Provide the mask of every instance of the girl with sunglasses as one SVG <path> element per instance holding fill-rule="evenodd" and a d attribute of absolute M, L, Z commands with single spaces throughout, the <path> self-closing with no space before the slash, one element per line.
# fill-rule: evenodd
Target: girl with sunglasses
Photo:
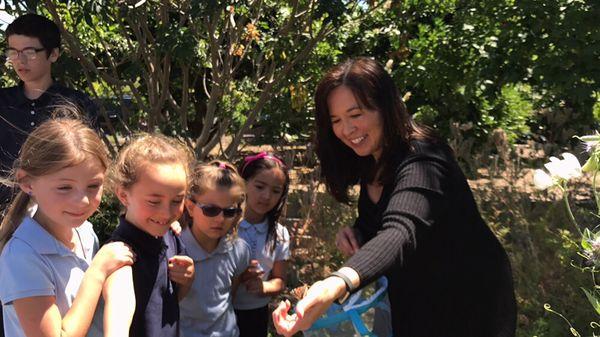
<path fill-rule="evenodd" d="M 182 335 L 186 337 L 193 336 L 227 336 L 238 337 L 239 333 L 232 303 L 233 294 L 239 283 L 239 278 L 249 265 L 250 255 L 249 246 L 241 239 L 237 238 L 236 228 L 241 218 L 245 192 L 245 184 L 243 179 L 231 164 L 220 161 L 213 161 L 207 164 L 199 164 L 192 173 L 189 197 L 185 203 L 188 220 L 183 222 L 186 226 L 181 235 L 183 241 L 198 273 L 187 296 L 180 302 Z"/>
<path fill-rule="evenodd" d="M 267 336 L 268 332 L 268 321 L 269 317 L 268 304 L 271 298 L 285 289 L 287 261 L 290 257 L 290 251 L 289 244 L 290 238 L 288 230 L 277 222 L 285 205 L 290 180 L 287 167 L 280 158 L 265 151 L 245 158 L 240 170 L 242 176 L 246 182 L 246 205 L 243 219 L 239 227 L 238 235 L 248 243 L 251 249 L 251 265 L 242 276 L 242 284 L 236 293 L 234 304 L 238 326 L 240 330 L 240 337 Z"/>

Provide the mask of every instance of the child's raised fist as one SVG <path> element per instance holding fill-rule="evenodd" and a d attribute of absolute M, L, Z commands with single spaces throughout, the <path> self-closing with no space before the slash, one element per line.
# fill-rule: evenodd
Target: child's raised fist
<path fill-rule="evenodd" d="M 193 283 L 195 273 L 193 260 L 189 256 L 177 255 L 170 258 L 168 262 L 169 276 L 172 281 L 183 286 L 189 286 Z"/>

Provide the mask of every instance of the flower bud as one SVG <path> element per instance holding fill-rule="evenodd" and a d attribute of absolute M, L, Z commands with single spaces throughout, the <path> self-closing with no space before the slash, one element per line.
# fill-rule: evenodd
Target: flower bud
<path fill-rule="evenodd" d="M 598 158 L 597 160 L 596 156 L 591 156 L 586 162 L 583 166 L 582 169 L 583 172 L 593 172 L 598 170 Z"/>

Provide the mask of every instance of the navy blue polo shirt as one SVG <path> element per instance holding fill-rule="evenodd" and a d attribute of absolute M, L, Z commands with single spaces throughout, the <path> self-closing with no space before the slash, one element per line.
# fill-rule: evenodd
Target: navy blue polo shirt
<path fill-rule="evenodd" d="M 17 157 L 21 146 L 31 131 L 50 117 L 54 107 L 66 102 L 74 104 L 82 110 L 93 125 L 97 125 L 97 108 L 86 94 L 63 86 L 54 82 L 38 99 L 31 100 L 25 96 L 23 84 L 7 88 L 0 88 L 0 175 L 4 176 L 12 167 L 14 161 Z M 0 186 L 0 205 L 9 201 L 10 195 L 9 190 Z"/>
<path fill-rule="evenodd" d="M 179 329 L 179 319 L 178 288 L 177 284 L 171 281 L 168 276 L 168 259 L 176 255 L 187 255 L 183 244 L 179 238 L 169 231 L 162 237 L 157 238 L 143 231 L 121 217 L 119 225 L 112 235 L 110 241 L 121 241 L 129 245 L 138 257 L 132 267 L 133 279 L 136 301 L 136 307 L 130 331 L 130 336 L 141 337 L 161 337 L 180 336 Z"/>

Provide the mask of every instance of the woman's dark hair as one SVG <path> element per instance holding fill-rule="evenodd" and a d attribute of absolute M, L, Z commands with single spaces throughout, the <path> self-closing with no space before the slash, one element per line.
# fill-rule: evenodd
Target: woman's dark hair
<path fill-rule="evenodd" d="M 290 180 L 289 175 L 289 171 L 287 167 L 280 158 L 272 154 L 267 154 L 259 158 L 248 161 L 244 161 L 240 169 L 240 174 L 245 181 L 247 182 L 262 171 L 278 168 L 282 171 L 285 177 L 285 181 L 280 199 L 273 209 L 267 212 L 266 216 L 268 227 L 266 242 L 266 246 L 272 253 L 277 245 L 277 223 L 286 203 Z"/>
<path fill-rule="evenodd" d="M 390 182 L 393 178 L 395 168 L 393 159 L 399 152 L 410 151 L 410 141 L 416 139 L 429 139 L 435 141 L 435 136 L 429 128 L 418 125 L 409 114 L 397 88 L 392 78 L 378 62 L 369 58 L 362 57 L 348 60 L 331 68 L 324 76 L 318 85 L 315 95 L 316 129 L 315 149 L 321 164 L 321 174 L 331 194 L 340 202 L 349 203 L 348 188 L 362 180 L 366 182 L 371 182 L 375 179 L 382 184 Z M 377 162 L 372 156 L 359 157 L 355 152 L 336 137 L 333 131 L 328 103 L 328 98 L 331 92 L 340 86 L 344 86 L 351 90 L 361 108 L 378 111 L 381 115 L 383 128 L 382 151 L 381 156 Z"/>
<path fill-rule="evenodd" d="M 58 26 L 51 20 L 43 16 L 37 14 L 29 13 L 16 18 L 12 23 L 8 25 L 5 34 L 7 39 L 12 35 L 22 35 L 34 38 L 38 38 L 43 47 L 46 49 L 47 56 L 49 56 L 53 49 L 57 48 L 60 49 L 61 37 Z"/>

